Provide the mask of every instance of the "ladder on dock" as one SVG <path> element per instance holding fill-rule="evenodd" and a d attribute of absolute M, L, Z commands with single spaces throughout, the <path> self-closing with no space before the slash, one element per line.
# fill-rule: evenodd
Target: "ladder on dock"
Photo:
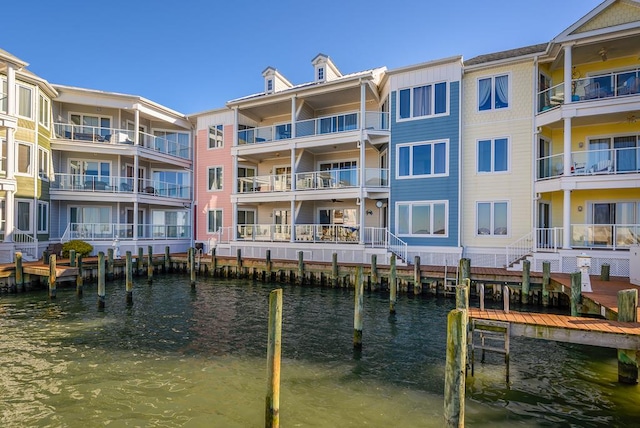
<path fill-rule="evenodd" d="M 448 264 L 445 259 L 444 273 L 443 280 L 443 287 L 445 295 L 450 294 L 455 294 L 455 288 L 457 284 L 458 280 L 458 271 L 460 265 L 456 264 L 455 275 L 452 279 L 448 277 L 449 270 L 448 269 Z"/>
<path fill-rule="evenodd" d="M 499 353 L 504 355 L 506 367 L 506 381 L 509 382 L 509 373 L 510 323 L 500 321 L 477 319 L 472 319 L 470 328 L 468 334 L 468 344 L 471 349 L 471 375 L 474 376 L 475 350 L 477 349 L 481 351 L 481 362 L 485 362 L 485 351 Z"/>

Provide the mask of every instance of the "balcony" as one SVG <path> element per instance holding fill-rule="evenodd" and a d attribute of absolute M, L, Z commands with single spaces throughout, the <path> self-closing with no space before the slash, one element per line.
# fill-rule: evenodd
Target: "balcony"
<path fill-rule="evenodd" d="M 632 245 L 640 245 L 640 224 L 571 224 L 571 246 L 575 248 L 585 248 L 621 249 L 627 249 Z"/>
<path fill-rule="evenodd" d="M 248 177 L 242 177 L 238 178 L 238 193 L 277 192 L 287 191 L 291 190 L 291 174 L 281 174 L 279 175 L 272 175 Z"/>
<path fill-rule="evenodd" d="M 352 169 L 344 169 L 296 173 L 296 190 L 317 190 L 360 187 L 360 168 L 354 168 Z M 368 187 L 388 187 L 388 169 L 372 168 L 365 168 L 365 185 Z"/>
<path fill-rule="evenodd" d="M 290 123 L 281 124 L 270 126 L 246 129 L 238 131 L 238 145 L 257 144 L 265 143 L 287 139 L 346 132 L 359 130 L 361 125 L 360 117 L 360 113 L 356 112 L 323 117 L 299 121 L 295 121 L 295 136 L 292 136 L 292 128 Z M 365 119 L 362 125 L 364 129 L 373 130 L 389 131 L 389 113 L 381 112 L 365 112 Z"/>
<path fill-rule="evenodd" d="M 108 241 L 117 238 L 120 240 L 132 239 L 134 235 L 134 224 L 118 223 L 69 223 L 61 241 L 66 241 L 74 239 L 79 239 L 89 241 Z M 191 226 L 178 225 L 138 224 L 138 239 L 188 239 L 191 235 Z"/>
<path fill-rule="evenodd" d="M 581 151 L 572 152 L 571 174 L 577 176 L 585 176 L 615 174 L 640 173 L 640 147 L 623 148 Z M 563 175 L 563 166 L 564 154 L 559 154 L 537 159 L 537 180 L 559 177 Z"/>
<path fill-rule="evenodd" d="M 572 80 L 572 102 L 599 100 L 609 98 L 617 98 L 640 94 L 640 69 L 636 69 L 615 73 L 611 73 Z M 538 93 L 538 114 L 563 104 L 565 102 L 564 87 L 565 84 L 561 83 Z"/>
<path fill-rule="evenodd" d="M 54 132 L 57 139 L 86 143 L 127 145 L 134 146 L 135 132 L 130 130 L 91 126 L 77 125 L 65 123 L 54 123 Z M 142 132 L 138 132 L 139 146 L 161 153 L 186 159 L 191 159 L 191 148 L 188 141 L 179 141 L 178 135 L 174 134 L 169 138 L 162 137 L 149 134 Z"/>
<path fill-rule="evenodd" d="M 171 183 L 148 179 L 136 179 L 129 177 L 101 177 L 62 173 L 56 173 L 51 184 L 51 189 L 54 190 L 74 192 L 90 192 L 130 194 L 134 193 L 136 181 L 138 186 L 137 192 L 150 195 L 164 197 L 184 199 L 190 199 L 191 193 L 191 187 Z"/>
<path fill-rule="evenodd" d="M 349 226 L 333 224 L 299 224 L 294 226 L 290 225 L 262 224 L 253 224 L 251 225 L 238 225 L 235 240 L 242 241 L 256 241 L 289 242 L 291 239 L 291 233 L 292 227 L 295 228 L 295 242 L 321 243 L 357 243 L 359 240 L 359 226 Z M 220 242 L 227 242 L 231 235 L 231 228 L 223 228 L 220 232 Z"/>

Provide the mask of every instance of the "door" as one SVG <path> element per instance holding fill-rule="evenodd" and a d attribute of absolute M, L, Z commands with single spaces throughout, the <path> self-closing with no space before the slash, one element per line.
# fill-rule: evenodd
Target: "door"
<path fill-rule="evenodd" d="M 289 166 L 274 167 L 274 190 L 279 191 L 285 191 L 291 189 L 291 167 Z"/>
<path fill-rule="evenodd" d="M 563 170 L 563 165 L 560 159 L 557 160 L 556 165 L 552 165 L 553 161 L 551 157 L 551 148 L 550 141 L 544 138 L 539 138 L 538 159 L 538 179 L 548 178 L 560 174 Z"/>
<path fill-rule="evenodd" d="M 545 201 L 539 201 L 538 206 L 538 228 L 536 233 L 537 237 L 537 248 L 542 249 L 554 248 L 554 239 L 553 231 L 551 228 L 551 212 L 550 203 Z M 560 243 L 555 243 L 557 245 Z"/>
<path fill-rule="evenodd" d="M 615 204 L 607 203 L 594 203 L 592 207 L 592 232 L 590 241 L 593 245 L 600 246 L 612 245 L 612 230 L 615 217 Z"/>
<path fill-rule="evenodd" d="M 134 238 L 133 230 L 134 232 L 134 222 L 133 209 L 127 207 L 126 212 L 127 236 L 129 238 Z M 138 210 L 138 222 L 137 231 L 138 229 L 137 238 L 144 238 L 144 210 Z"/>

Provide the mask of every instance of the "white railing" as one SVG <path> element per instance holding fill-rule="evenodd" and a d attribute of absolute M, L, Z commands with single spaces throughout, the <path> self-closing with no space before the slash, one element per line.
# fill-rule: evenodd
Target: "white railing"
<path fill-rule="evenodd" d="M 291 225 L 273 224 L 255 224 L 251 225 L 237 225 L 237 240 L 266 241 L 278 242 L 279 241 L 288 242 L 291 238 Z"/>
<path fill-rule="evenodd" d="M 352 131 L 359 129 L 359 113 L 355 112 L 323 117 L 306 120 L 296 122 L 296 137 L 303 137 L 319 135 Z"/>
<path fill-rule="evenodd" d="M 63 173 L 56 173 L 51 184 L 51 189 L 66 191 L 96 192 L 134 193 L 136 182 L 138 193 L 144 193 L 159 196 L 170 197 L 184 199 L 190 199 L 191 195 L 191 187 L 171 183 L 148 179 L 139 179 L 128 177 L 118 177 L 104 176 L 102 177 Z"/>
<path fill-rule="evenodd" d="M 506 266 L 510 266 L 514 263 L 528 255 L 532 254 L 534 246 L 534 237 L 533 230 L 527 234 L 511 244 L 506 247 Z"/>
<path fill-rule="evenodd" d="M 281 124 L 262 127 L 244 129 L 238 131 L 238 145 L 253 144 L 257 144 L 280 140 L 291 138 L 291 126 L 290 122 L 285 124 Z"/>
<path fill-rule="evenodd" d="M 363 128 L 370 130 L 383 130 L 388 131 L 390 127 L 389 121 L 389 117 L 390 117 L 388 112 L 378 112 L 367 111 L 365 114 L 365 122 Z"/>
<path fill-rule="evenodd" d="M 535 240 L 535 250 L 547 251 L 556 252 L 562 247 L 563 243 L 563 228 L 559 227 L 555 227 L 551 228 L 535 228 L 534 230 L 536 239 Z"/>
<path fill-rule="evenodd" d="M 291 190 L 291 174 L 279 174 L 277 175 L 272 175 L 248 177 L 242 177 L 238 178 L 238 193 L 272 192 L 279 191 L 287 191 Z"/>
<path fill-rule="evenodd" d="M 320 171 L 303 172 L 295 174 L 296 180 L 296 190 L 331 189 L 340 188 L 359 187 L 359 168 L 353 168 L 347 169 Z"/>
<path fill-rule="evenodd" d="M 134 235 L 135 228 L 134 224 L 120 223 L 70 223 L 61 238 L 61 242 L 77 239 L 89 241 L 112 240 L 116 238 L 123 240 L 129 240 L 134 239 Z M 137 227 L 137 239 L 189 239 L 191 236 L 191 226 L 175 225 L 139 224 Z"/>
<path fill-rule="evenodd" d="M 636 245 L 640 244 L 640 224 L 571 224 L 571 243 L 572 247 L 605 248 L 610 249 L 627 249 L 632 245 Z"/>
<path fill-rule="evenodd" d="M 23 232 L 15 231 L 13 234 L 13 240 L 15 249 L 29 255 L 34 258 L 36 258 L 40 255 L 37 254 L 38 250 L 38 240 L 33 236 Z"/>
<path fill-rule="evenodd" d="M 133 145 L 135 141 L 135 131 L 123 129 L 104 127 L 69 124 L 70 123 L 54 123 L 54 130 L 56 138 L 74 141 L 107 144 L 118 144 Z M 191 159 L 191 148 L 188 133 L 177 133 L 171 138 L 167 138 L 150 134 L 143 132 L 138 132 L 138 145 L 147 149 L 186 159 Z"/>
<path fill-rule="evenodd" d="M 565 155 L 561 154 L 554 155 L 538 158 L 536 163 L 537 165 L 537 178 L 538 180 L 551 178 L 561 176 L 563 175 L 564 167 L 564 156 Z"/>
<path fill-rule="evenodd" d="M 395 254 L 402 260 L 406 262 L 408 253 L 408 246 L 406 242 L 405 242 L 389 231 L 387 229 L 387 235 L 388 249 Z"/>
<path fill-rule="evenodd" d="M 388 237 L 386 228 L 374 227 L 364 227 L 364 243 L 369 246 L 373 248 L 388 248 Z"/>
<path fill-rule="evenodd" d="M 617 174 L 636 173 L 640 172 L 640 148 L 636 147 L 609 149 L 575 151 L 571 153 L 571 165 L 570 174 L 579 176 L 588 175 Z M 564 174 L 563 153 L 537 159 L 537 179 L 544 179 L 562 176 Z"/>

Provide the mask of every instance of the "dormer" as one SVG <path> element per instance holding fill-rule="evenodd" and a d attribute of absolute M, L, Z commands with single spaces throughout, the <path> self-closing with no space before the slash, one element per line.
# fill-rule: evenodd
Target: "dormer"
<path fill-rule="evenodd" d="M 325 82 L 337 79 L 337 78 L 342 77 L 342 74 L 337 68 L 332 61 L 327 55 L 320 53 L 312 60 L 312 64 L 314 67 L 315 73 L 314 82 Z"/>
<path fill-rule="evenodd" d="M 291 88 L 293 85 L 282 75 L 273 67 L 267 67 L 262 73 L 264 80 L 264 90 L 265 94 L 270 94 Z"/>

